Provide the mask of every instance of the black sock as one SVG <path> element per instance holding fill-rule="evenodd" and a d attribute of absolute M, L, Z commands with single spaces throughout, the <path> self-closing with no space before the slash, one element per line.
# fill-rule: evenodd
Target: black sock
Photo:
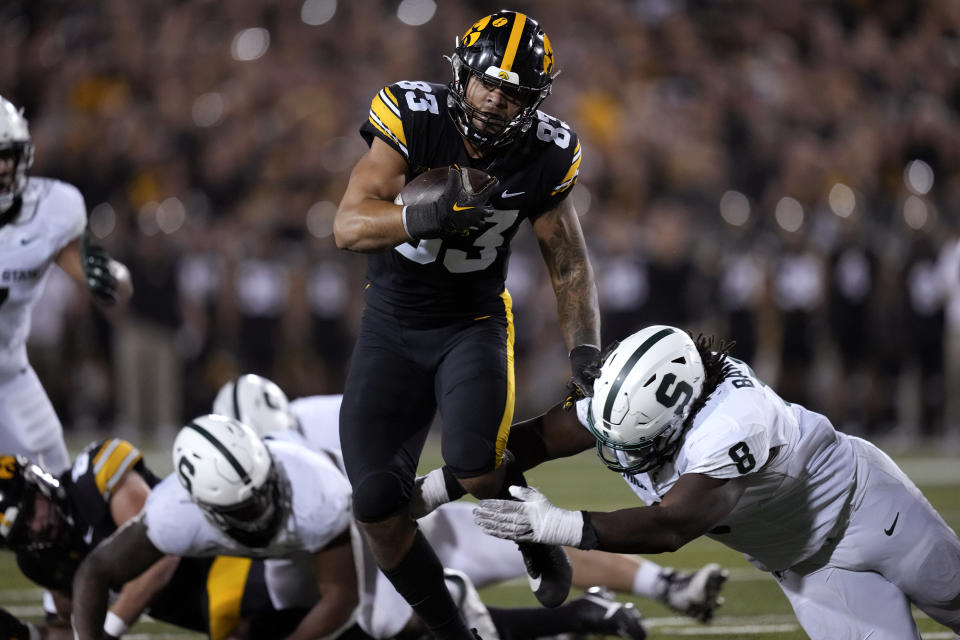
<path fill-rule="evenodd" d="M 593 631 L 579 617 L 575 608 L 567 604 L 554 608 L 514 608 L 488 607 L 489 612 L 500 634 L 502 640 L 525 640 L 538 637 L 557 635 L 570 632 Z"/>
<path fill-rule="evenodd" d="M 397 590 L 406 600 L 435 637 L 445 640 L 473 639 L 472 635 L 465 625 L 462 618 L 445 585 L 442 565 L 421 531 L 418 529 L 411 548 L 397 566 L 389 570 L 383 570 L 384 575 L 389 579 Z"/>

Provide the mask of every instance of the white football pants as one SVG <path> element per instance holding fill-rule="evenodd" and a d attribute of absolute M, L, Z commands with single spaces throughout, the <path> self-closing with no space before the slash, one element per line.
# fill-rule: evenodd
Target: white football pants
<path fill-rule="evenodd" d="M 70 467 L 70 458 L 64 441 L 62 425 L 33 368 L 29 367 L 0 385 L 0 454 L 20 454 L 39 464 L 47 471 L 56 475 Z"/>
<path fill-rule="evenodd" d="M 960 631 L 960 540 L 913 483 L 886 454 L 865 440 L 853 437 L 857 466 L 857 483 L 849 522 L 840 539 L 811 558 L 778 575 L 779 583 L 790 602 L 802 627 L 812 640 L 919 640 L 920 636 L 911 614 L 911 603 L 954 632 Z"/>

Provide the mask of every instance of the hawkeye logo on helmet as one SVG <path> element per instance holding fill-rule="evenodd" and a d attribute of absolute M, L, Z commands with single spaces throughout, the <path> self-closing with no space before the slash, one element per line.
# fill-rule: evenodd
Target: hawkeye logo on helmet
<path fill-rule="evenodd" d="M 12 456 L 2 456 L 0 459 L 0 479 L 9 479 L 14 477 L 16 469 L 16 459 Z"/>
<path fill-rule="evenodd" d="M 487 25 L 490 20 L 491 16 L 486 16 L 472 25 L 470 29 L 464 34 L 461 40 L 463 46 L 470 47 L 474 45 L 479 38 L 480 34 Z"/>
<path fill-rule="evenodd" d="M 543 38 L 544 55 L 543 64 L 544 72 L 549 75 L 552 72 L 554 64 L 552 47 L 548 37 L 544 33 Z"/>
<path fill-rule="evenodd" d="M 514 85 L 519 85 L 519 76 L 516 72 L 508 71 L 499 67 L 491 65 L 485 70 L 484 75 L 497 78 Z"/>

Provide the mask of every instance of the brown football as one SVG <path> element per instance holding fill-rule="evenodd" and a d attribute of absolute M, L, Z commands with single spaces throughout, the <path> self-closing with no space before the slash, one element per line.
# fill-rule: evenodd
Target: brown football
<path fill-rule="evenodd" d="M 419 175 L 405 185 L 396 198 L 396 204 L 410 205 L 434 202 L 441 196 L 445 187 L 450 167 L 442 167 L 429 170 Z M 491 176 L 480 170 L 471 168 L 465 168 L 471 189 L 479 189 L 490 180 Z"/>

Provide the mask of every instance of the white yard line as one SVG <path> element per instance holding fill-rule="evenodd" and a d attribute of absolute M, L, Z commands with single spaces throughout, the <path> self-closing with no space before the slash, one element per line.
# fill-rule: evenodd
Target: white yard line
<path fill-rule="evenodd" d="M 720 616 L 709 625 L 701 625 L 681 616 L 670 616 L 645 618 L 645 625 L 650 629 L 656 629 L 656 637 L 704 637 L 732 635 L 743 636 L 777 633 L 791 633 L 799 630 L 799 626 L 792 615 L 762 615 L 760 616 Z M 31 598 L 39 598 L 42 592 L 34 589 L 18 590 L 0 590 L 0 603 L 24 602 Z M 17 617 L 38 617 L 43 615 L 42 607 L 38 605 L 6 605 L 6 609 Z M 183 634 L 137 634 L 124 634 L 126 640 L 182 640 Z M 958 637 L 950 631 L 933 631 L 922 634 L 922 640 L 953 640 Z M 918 618 L 926 618 L 924 614 L 916 612 Z"/>

